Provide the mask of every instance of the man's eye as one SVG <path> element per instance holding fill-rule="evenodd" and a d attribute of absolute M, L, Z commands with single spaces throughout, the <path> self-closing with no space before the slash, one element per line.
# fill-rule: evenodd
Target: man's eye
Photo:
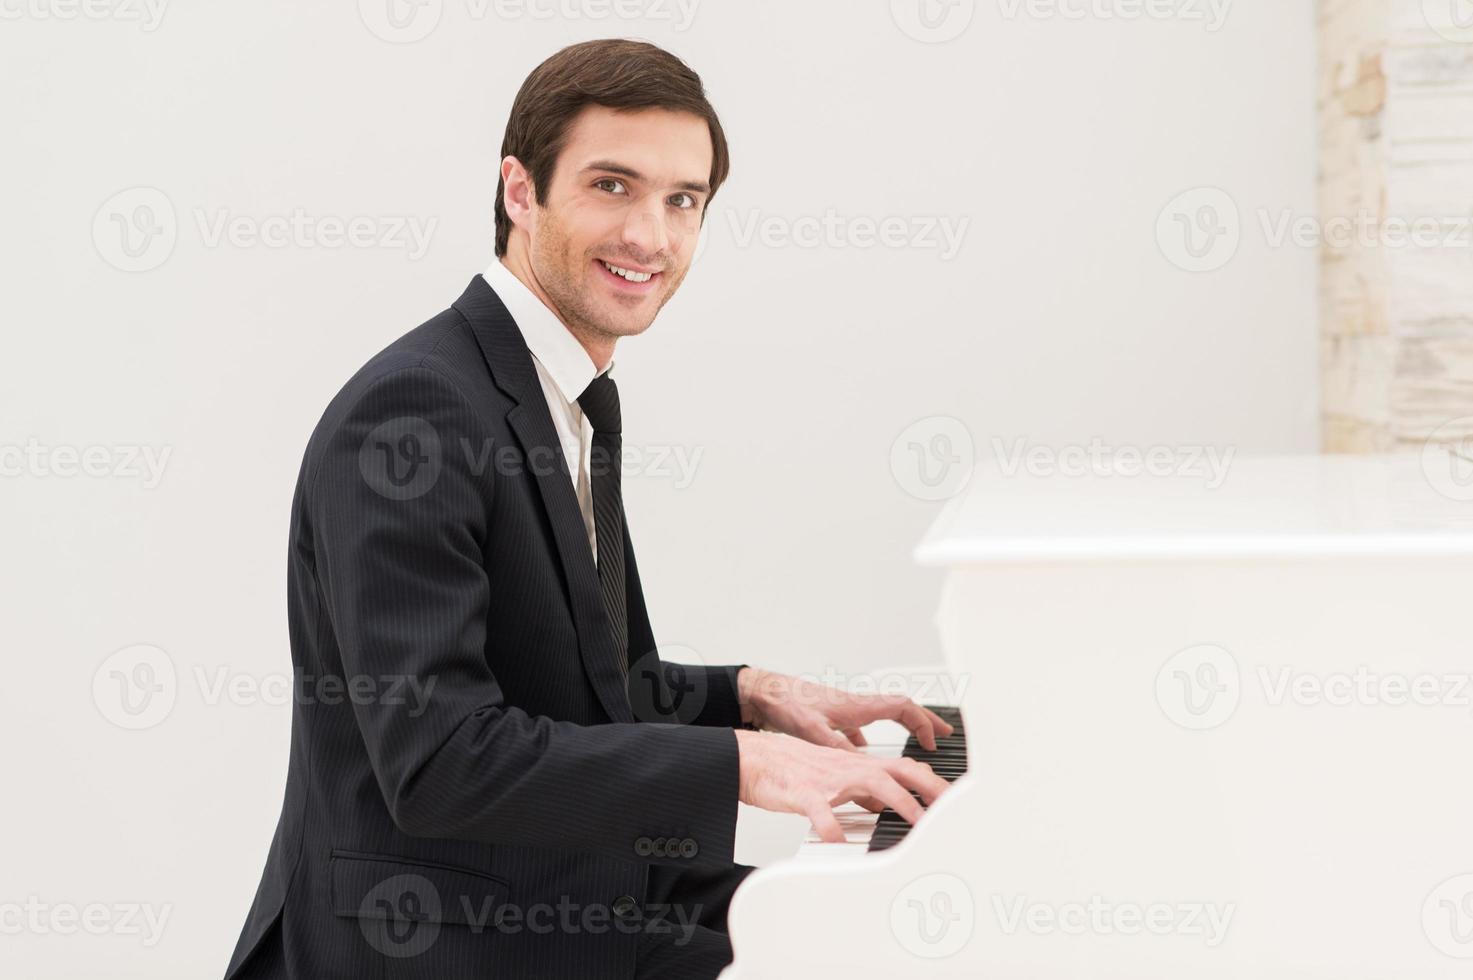
<path fill-rule="evenodd" d="M 602 189 L 607 190 L 611 193 L 617 193 L 621 192 L 623 186 L 621 181 L 613 178 L 605 178 L 596 182 L 596 186 Z M 605 185 L 613 185 L 612 187 Z"/>
<path fill-rule="evenodd" d="M 672 203 L 684 199 L 687 203 L 681 204 L 677 203 L 675 206 L 683 210 L 687 210 L 696 207 L 696 200 L 691 194 L 682 192 L 681 194 L 676 195 L 671 199 Z"/>

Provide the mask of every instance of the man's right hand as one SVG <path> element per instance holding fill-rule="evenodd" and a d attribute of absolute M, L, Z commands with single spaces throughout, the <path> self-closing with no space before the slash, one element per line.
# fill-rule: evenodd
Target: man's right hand
<path fill-rule="evenodd" d="M 739 753 L 739 800 L 769 811 L 800 813 L 808 817 L 824 841 L 838 843 L 846 839 L 831 807 L 851 800 L 876 813 L 887 806 L 914 825 L 925 810 L 910 794 L 913 789 L 929 807 L 950 785 L 923 762 L 908 758 L 878 758 L 859 751 L 824 747 L 787 735 L 769 732 L 736 730 Z"/>

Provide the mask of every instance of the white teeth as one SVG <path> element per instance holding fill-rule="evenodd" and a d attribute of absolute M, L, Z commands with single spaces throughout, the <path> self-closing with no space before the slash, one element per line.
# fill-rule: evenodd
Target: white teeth
<path fill-rule="evenodd" d="M 600 260 L 604 266 L 612 272 L 625 278 L 630 281 L 637 283 L 642 283 L 647 281 L 652 278 L 653 273 L 645 273 L 635 272 L 616 267 L 602 260 Z"/>

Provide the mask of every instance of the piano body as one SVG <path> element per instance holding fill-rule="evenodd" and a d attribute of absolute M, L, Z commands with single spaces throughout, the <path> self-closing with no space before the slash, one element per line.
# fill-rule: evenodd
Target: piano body
<path fill-rule="evenodd" d="M 919 562 L 946 568 L 937 624 L 964 728 L 965 774 L 907 835 L 885 848 L 870 848 L 874 815 L 845 816 L 850 844 L 805 843 L 797 856 L 760 869 L 736 892 L 728 920 L 736 956 L 722 980 L 788 980 L 801 977 L 940 978 L 1462 978 L 1473 976 L 1473 602 L 1473 504 L 1446 491 L 1453 461 L 1434 456 L 1239 458 L 1218 487 L 1198 475 L 1029 477 L 979 469 L 965 494 L 951 500 L 915 553 Z M 868 731 L 877 752 L 899 752 L 898 727 L 884 723 Z"/>

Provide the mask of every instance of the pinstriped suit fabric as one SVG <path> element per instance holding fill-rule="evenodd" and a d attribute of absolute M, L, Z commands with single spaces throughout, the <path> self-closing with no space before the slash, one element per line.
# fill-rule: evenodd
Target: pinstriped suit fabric
<path fill-rule="evenodd" d="M 627 529 L 621 529 L 628 644 L 618 642 L 556 435 L 520 333 L 491 289 L 478 275 L 455 304 L 370 359 L 329 404 L 304 454 L 291 513 L 288 562 L 289 639 L 297 682 L 286 795 L 264 873 L 226 975 L 313 978 L 632 977 L 646 937 L 610 913 L 645 903 L 651 867 L 730 874 L 737 793 L 735 668 L 676 669 L 657 658 Z M 560 907 L 575 909 L 548 933 L 491 919 L 497 910 Z M 648 839 L 691 840 L 685 856 L 648 852 Z M 648 684 L 663 715 L 630 702 L 635 678 Z M 680 702 L 670 678 L 699 693 L 698 703 Z"/>

